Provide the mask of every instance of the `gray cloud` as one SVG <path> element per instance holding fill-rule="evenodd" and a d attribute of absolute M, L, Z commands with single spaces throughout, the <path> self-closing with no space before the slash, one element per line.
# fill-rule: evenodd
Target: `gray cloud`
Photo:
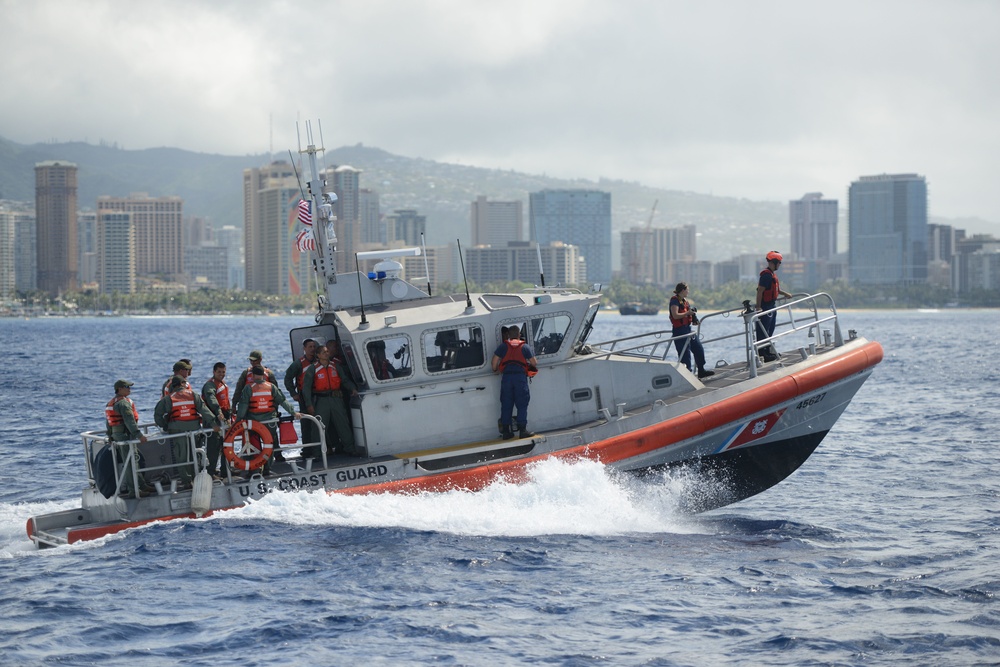
<path fill-rule="evenodd" d="M 760 199 L 787 200 L 815 190 L 843 199 L 849 182 L 862 174 L 907 171 L 928 176 L 932 214 L 1000 219 L 1000 196 L 992 181 L 1000 166 L 1000 133 L 994 118 L 1000 95 L 994 71 L 1000 59 L 1000 4 L 990 1 L 940 2 L 900 0 L 869 2 L 561 0 L 496 3 L 455 0 L 404 3 L 382 0 L 336 2 L 159 0 L 138 3 L 121 0 L 0 0 L 0 77 L 7 102 L 0 107 L 0 135 L 21 142 L 60 140 L 116 141 L 129 149 L 166 145 L 206 152 L 241 154 L 268 151 L 271 118 L 276 152 L 296 147 L 295 119 L 321 118 L 327 146 L 362 142 L 404 155 L 570 177 L 628 179 L 662 187 Z"/>

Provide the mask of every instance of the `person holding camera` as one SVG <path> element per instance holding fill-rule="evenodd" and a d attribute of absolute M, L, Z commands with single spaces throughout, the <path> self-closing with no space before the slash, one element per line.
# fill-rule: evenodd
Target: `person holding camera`
<path fill-rule="evenodd" d="M 697 310 L 692 303 L 687 300 L 689 289 L 687 283 L 681 282 L 676 285 L 674 293 L 670 300 L 669 307 L 673 339 L 681 361 L 688 369 L 692 370 L 691 355 L 693 351 L 697 369 L 697 375 L 700 380 L 715 375 L 714 371 L 705 369 L 705 358 L 704 349 L 697 335 L 692 333 L 692 325 L 698 325 L 699 321 L 696 314 Z"/>

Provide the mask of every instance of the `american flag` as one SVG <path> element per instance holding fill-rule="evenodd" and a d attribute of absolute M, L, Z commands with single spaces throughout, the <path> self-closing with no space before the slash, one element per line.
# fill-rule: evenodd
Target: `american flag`
<path fill-rule="evenodd" d="M 296 248 L 301 252 L 305 252 L 316 249 L 316 243 L 311 229 L 305 229 L 297 233 L 295 240 Z"/>
<path fill-rule="evenodd" d="M 312 226 L 312 219 L 310 201 L 303 199 L 298 202 L 298 221 L 307 226 Z"/>

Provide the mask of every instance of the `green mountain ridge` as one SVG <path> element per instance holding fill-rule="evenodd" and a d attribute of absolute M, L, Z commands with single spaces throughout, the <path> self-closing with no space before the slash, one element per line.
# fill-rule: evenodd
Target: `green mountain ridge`
<path fill-rule="evenodd" d="M 658 201 L 653 226 L 697 225 L 699 260 L 720 261 L 744 252 L 763 252 L 772 248 L 788 248 L 789 239 L 787 202 L 758 201 L 655 188 L 635 182 L 610 179 L 563 179 L 399 156 L 377 148 L 356 144 L 327 151 L 322 162 L 327 166 L 348 164 L 362 171 L 361 185 L 379 193 L 383 214 L 398 208 L 414 208 L 427 217 L 428 244 L 437 245 L 460 241 L 470 243 L 470 204 L 480 194 L 496 200 L 523 200 L 527 209 L 528 193 L 547 188 L 589 188 L 612 192 L 613 262 L 618 263 L 618 232 L 647 223 L 654 201 Z M 247 168 L 263 166 L 273 159 L 267 154 L 232 156 L 199 153 L 173 148 L 127 150 L 111 145 L 76 142 L 21 145 L 0 137 L 0 199 L 34 201 L 34 164 L 49 160 L 65 160 L 79 165 L 79 207 L 95 208 L 98 195 L 124 196 L 141 191 L 153 196 L 182 196 L 186 215 L 209 217 L 215 224 L 242 227 L 242 171 Z M 288 160 L 288 152 L 272 158 Z"/>

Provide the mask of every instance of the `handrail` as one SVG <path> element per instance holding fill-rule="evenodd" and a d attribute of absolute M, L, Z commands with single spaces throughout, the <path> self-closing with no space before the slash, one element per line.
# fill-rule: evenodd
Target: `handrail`
<path fill-rule="evenodd" d="M 778 305 L 766 311 L 745 310 L 741 307 L 716 312 L 701 316 L 695 331 L 674 338 L 672 331 L 662 330 L 631 335 L 597 343 L 587 343 L 593 354 L 578 358 L 582 360 L 606 358 L 615 355 L 638 357 L 650 361 L 667 359 L 676 340 L 687 339 L 678 354 L 680 360 L 690 346 L 690 340 L 696 337 L 705 345 L 733 339 L 742 338 L 746 362 L 751 377 L 756 377 L 757 369 L 760 364 L 759 351 L 777 339 L 803 332 L 814 337 L 819 331 L 822 324 L 832 321 L 834 334 L 833 343 L 836 348 L 844 344 L 835 304 L 829 294 L 821 292 L 814 294 L 797 294 L 792 297 L 780 299 Z M 742 326 L 737 330 L 710 337 L 704 337 L 703 328 L 719 318 L 728 318 L 739 314 Z M 758 323 L 763 317 L 774 313 L 778 314 L 775 330 L 771 336 L 759 337 Z M 820 316 L 820 312 L 825 310 L 828 314 Z"/>

